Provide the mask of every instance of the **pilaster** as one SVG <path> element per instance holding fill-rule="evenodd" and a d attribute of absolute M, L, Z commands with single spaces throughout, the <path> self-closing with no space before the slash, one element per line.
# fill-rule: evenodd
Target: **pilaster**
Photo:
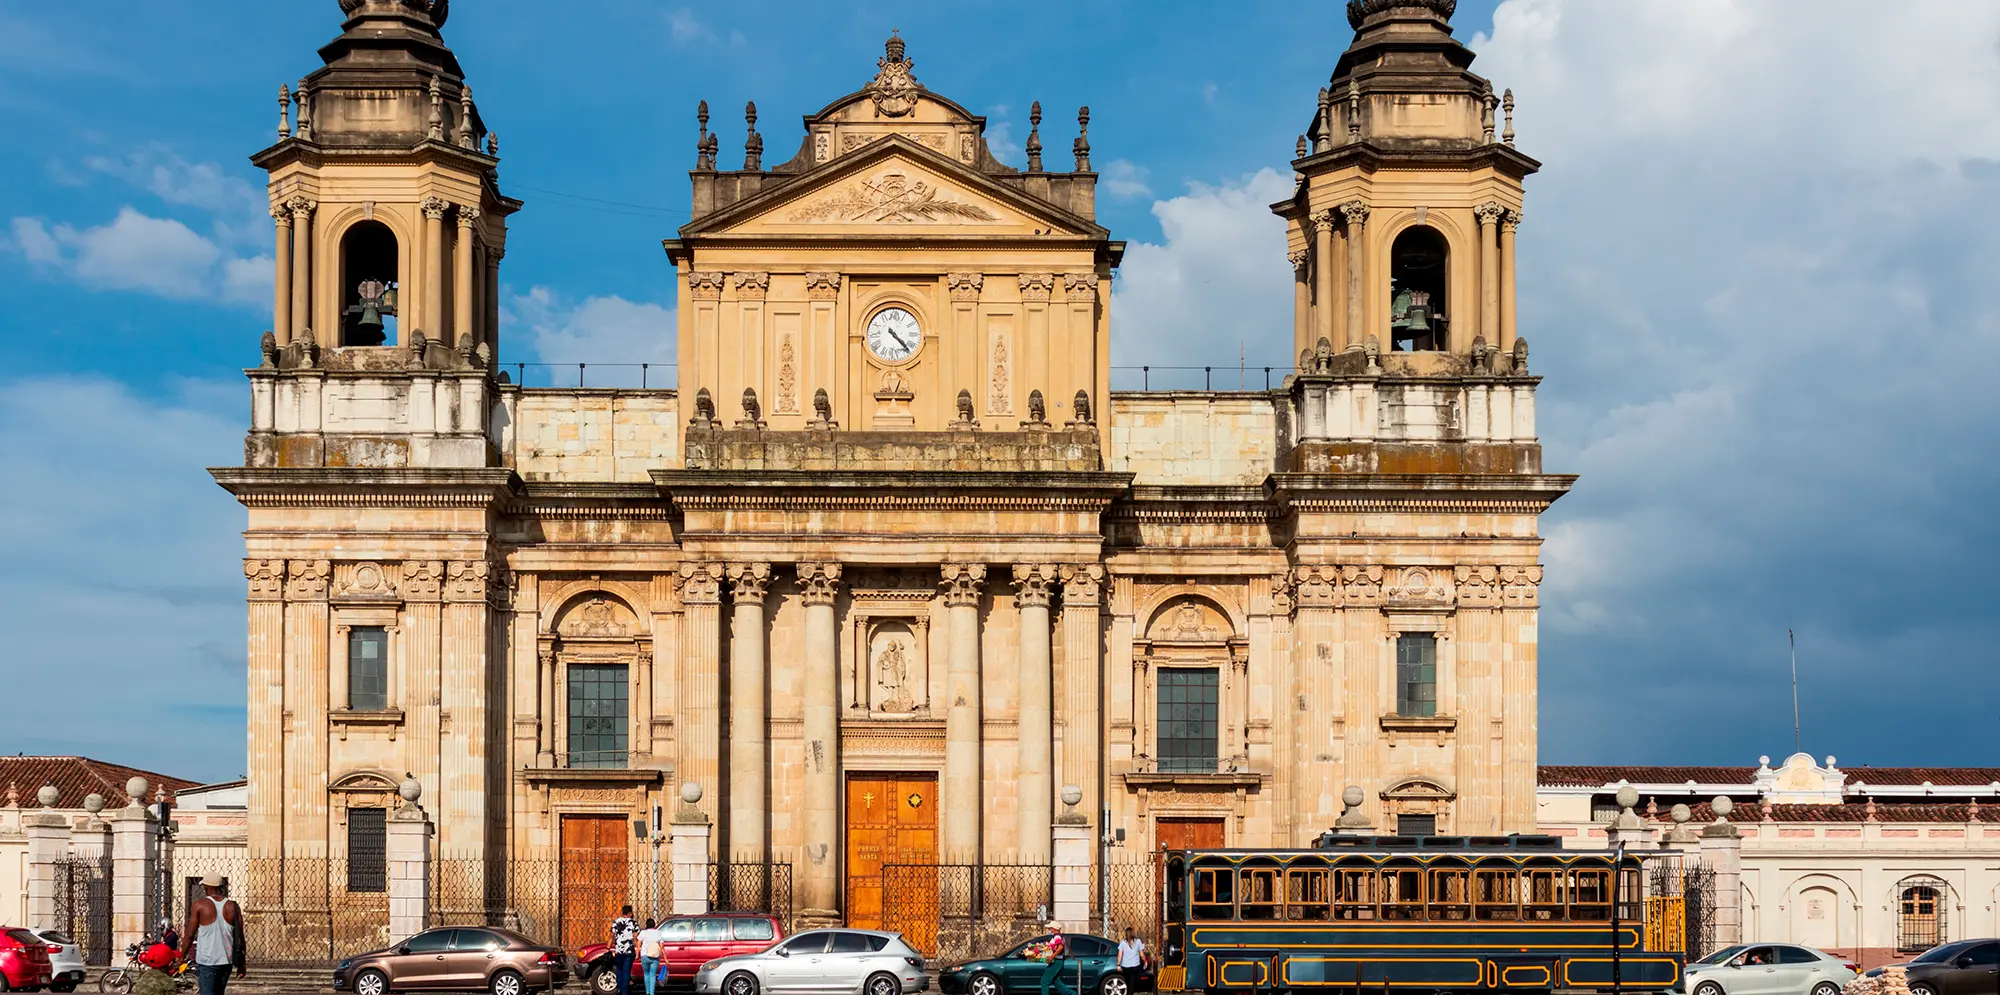
<path fill-rule="evenodd" d="M 439 844 L 442 852 L 455 856 L 486 856 L 487 807 L 490 794 L 487 779 L 489 743 L 488 702 L 489 599 L 496 581 L 492 564 L 483 559 L 449 562 L 446 569 L 441 650 L 443 679 L 439 691 L 439 789 L 435 805 L 439 814 Z"/>
<path fill-rule="evenodd" d="M 288 856 L 324 856 L 328 835 L 328 695 L 329 623 L 327 598 L 332 565 L 326 560 L 293 560 L 286 563 L 286 633 L 289 638 L 284 666 L 285 777 L 286 799 L 283 839 Z"/>
<path fill-rule="evenodd" d="M 258 855 L 276 855 L 284 833 L 286 752 L 285 721 L 285 613 L 284 596 L 286 565 L 281 559 L 245 559 L 243 566 L 248 588 L 247 705 L 248 851 Z M 244 899 L 261 902 L 276 896 L 245 894 Z"/>
<path fill-rule="evenodd" d="M 704 785 L 717 783 L 720 773 L 720 598 L 723 568 L 717 563 L 683 563 L 680 568 L 685 619 L 681 632 L 679 718 L 677 772 L 687 782 Z M 710 802 L 699 812 L 712 812 L 714 803 Z M 705 829 L 701 839 L 706 847 L 709 836 Z M 701 804 L 699 796 L 690 805 Z"/>
<path fill-rule="evenodd" d="M 766 563 L 730 564 L 726 569 L 732 600 L 728 702 L 729 812 L 727 844 L 731 860 L 757 861 L 765 858 L 767 842 L 766 788 L 768 781 L 768 747 L 765 601 L 771 578 L 771 566 Z"/>
<path fill-rule="evenodd" d="M 803 722 L 805 772 L 803 782 L 805 824 L 802 905 L 805 916 L 829 919 L 838 918 L 839 902 L 838 871 L 840 864 L 840 770 L 838 662 L 835 606 L 843 567 L 836 563 L 803 563 L 797 567 L 805 614 L 805 660 Z"/>
<path fill-rule="evenodd" d="M 1061 567 L 1063 635 L 1061 753 L 1058 766 L 1063 784 L 1078 786 L 1089 809 L 1086 818 L 1095 825 L 1104 797 L 1101 790 L 1099 757 L 1104 711 L 1102 704 L 1101 618 L 1105 572 L 1100 563 L 1068 564 Z"/>
<path fill-rule="evenodd" d="M 942 592 L 947 611 L 946 743 L 940 814 L 942 853 L 947 862 L 979 862 L 980 814 L 982 809 L 981 608 L 987 569 L 984 564 L 949 564 L 942 567 Z"/>

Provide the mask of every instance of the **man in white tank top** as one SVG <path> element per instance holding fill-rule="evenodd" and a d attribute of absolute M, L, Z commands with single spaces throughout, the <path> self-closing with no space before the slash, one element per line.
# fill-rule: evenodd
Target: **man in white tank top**
<path fill-rule="evenodd" d="M 239 906 L 223 894 L 223 880 L 211 874 L 200 881 L 204 896 L 190 908 L 187 927 L 182 933 L 181 956 L 192 960 L 196 971 L 200 995 L 224 995 L 232 966 L 238 979 L 246 975 L 246 961 L 242 941 L 242 920 Z"/>

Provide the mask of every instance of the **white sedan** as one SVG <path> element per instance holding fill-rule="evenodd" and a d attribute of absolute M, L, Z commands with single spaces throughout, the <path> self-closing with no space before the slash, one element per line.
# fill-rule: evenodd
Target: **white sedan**
<path fill-rule="evenodd" d="M 1794 944 L 1768 943 L 1735 946 L 1719 950 L 1687 966 L 1685 988 L 1689 995 L 1837 995 L 1859 973 L 1856 964 L 1811 947 Z"/>

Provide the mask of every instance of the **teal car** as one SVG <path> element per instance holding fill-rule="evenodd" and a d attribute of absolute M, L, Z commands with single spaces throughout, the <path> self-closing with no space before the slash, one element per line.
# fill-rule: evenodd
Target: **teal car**
<path fill-rule="evenodd" d="M 1026 958 L 1028 947 L 1047 942 L 1051 936 L 1045 934 L 1025 941 L 1000 956 L 952 966 L 939 975 L 939 988 L 943 995 L 1038 995 L 1046 963 Z M 1153 988 L 1151 968 L 1134 971 L 1136 983 L 1129 983 L 1116 966 L 1116 942 L 1089 934 L 1065 934 L 1068 954 L 1062 963 L 1061 978 L 1064 986 L 1079 995 L 1133 995 L 1134 989 L 1147 992 Z"/>

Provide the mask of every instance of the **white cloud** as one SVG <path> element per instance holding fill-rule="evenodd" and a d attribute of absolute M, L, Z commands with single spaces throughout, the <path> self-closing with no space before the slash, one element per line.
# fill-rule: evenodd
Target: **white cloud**
<path fill-rule="evenodd" d="M 1117 199 L 1150 196 L 1152 192 L 1147 185 L 1149 170 L 1123 158 L 1108 162 L 1102 171 L 1101 181 L 1106 192 Z"/>
<path fill-rule="evenodd" d="M 594 296 L 574 304 L 547 287 L 538 286 L 510 298 L 503 320 L 515 331 L 524 327 L 529 332 L 531 347 L 539 362 L 560 367 L 560 373 L 544 374 L 556 377 L 558 382 L 570 382 L 576 363 L 584 363 L 597 373 L 586 373 L 591 386 L 638 385 L 640 378 L 639 364 L 650 364 L 646 382 L 655 387 L 672 382 L 664 368 L 675 363 L 677 330 L 674 310 L 656 304 L 631 301 L 618 296 Z M 537 376 L 528 376 L 528 384 L 540 382 Z"/>
<path fill-rule="evenodd" d="M 1268 207 L 1292 194 L 1293 179 L 1268 168 L 1223 186 L 1190 183 L 1187 194 L 1155 202 L 1152 209 L 1164 233 L 1164 244 L 1130 243 L 1114 289 L 1112 309 L 1114 352 L 1120 365 L 1236 366 L 1240 358 L 1254 366 L 1291 366 L 1291 277 L 1285 261 L 1284 224 Z M 1153 385 L 1199 386 L 1199 371 L 1177 380 L 1157 368 Z M 1138 386 L 1137 375 L 1119 371 L 1115 386 Z"/>
<path fill-rule="evenodd" d="M 672 39 L 677 44 L 684 44 L 715 39 L 715 33 L 688 7 L 681 7 L 667 14 L 668 24 Z"/>
<path fill-rule="evenodd" d="M 14 218 L 12 247 L 38 269 L 59 274 L 91 288 L 147 293 L 171 299 L 208 301 L 223 304 L 260 305 L 270 303 L 274 276 L 272 258 L 265 256 L 245 258 L 228 255 L 212 241 L 177 220 L 151 217 L 128 206 L 106 225 L 79 229 L 64 223 L 50 227 L 40 219 Z"/>
<path fill-rule="evenodd" d="M 223 779 L 243 773 L 244 625 L 241 564 L 244 511 L 205 474 L 204 467 L 241 461 L 241 384 L 184 383 L 163 399 L 140 397 L 121 385 L 90 377 L 0 381 L 0 447 L 9 453 L 9 486 L 0 490 L 0 631 L 8 632 L 8 657 L 37 672 L 89 683 L 89 708 L 127 720 L 80 724 L 74 709 L 23 709 L 8 719 L 11 748 L 43 752 L 87 752 L 192 778 Z M 143 508 L 134 508 L 134 480 L 145 480 Z"/>
<path fill-rule="evenodd" d="M 166 146 L 155 144 L 140 148 L 120 158 L 96 156 L 83 159 L 86 169 L 120 179 L 146 190 L 166 203 L 194 207 L 220 214 L 252 214 L 260 217 L 266 214 L 268 205 L 266 192 L 237 176 L 230 175 L 216 163 L 190 163 Z"/>
<path fill-rule="evenodd" d="M 2000 257 L 2000 236 L 1972 206 L 2000 199 L 2000 123 L 1984 105 L 2000 87 L 2000 6 L 1968 0 L 1899 5 L 1827 0 L 1806 16 L 1771 0 L 1506 0 L 1474 68 L 1517 93 L 1519 146 L 1547 164 L 1531 182 L 1522 236 L 1522 335 L 1533 340 L 1547 469 L 1583 477 L 1545 521 L 1544 756 L 1612 761 L 1645 747 L 1606 750 L 1591 710 L 1634 689 L 1676 712 L 1695 753 L 1682 760 L 1741 760 L 1788 702 L 1783 656 L 1786 627 L 1810 638 L 1825 690 L 1825 748 L 1887 762 L 1971 760 L 1958 743 L 1908 744 L 1830 690 L 1846 687 L 1880 709 L 1925 708 L 1941 724 L 1978 721 L 1922 694 L 1938 681 L 1973 682 L 1971 700 L 1997 691 L 1988 666 L 1997 625 L 1975 595 L 1998 537 L 1981 513 L 2000 497 L 2000 482 L 1980 457 L 2000 406 L 1989 379 L 2000 363 L 2000 301 L 1985 289 Z"/>

